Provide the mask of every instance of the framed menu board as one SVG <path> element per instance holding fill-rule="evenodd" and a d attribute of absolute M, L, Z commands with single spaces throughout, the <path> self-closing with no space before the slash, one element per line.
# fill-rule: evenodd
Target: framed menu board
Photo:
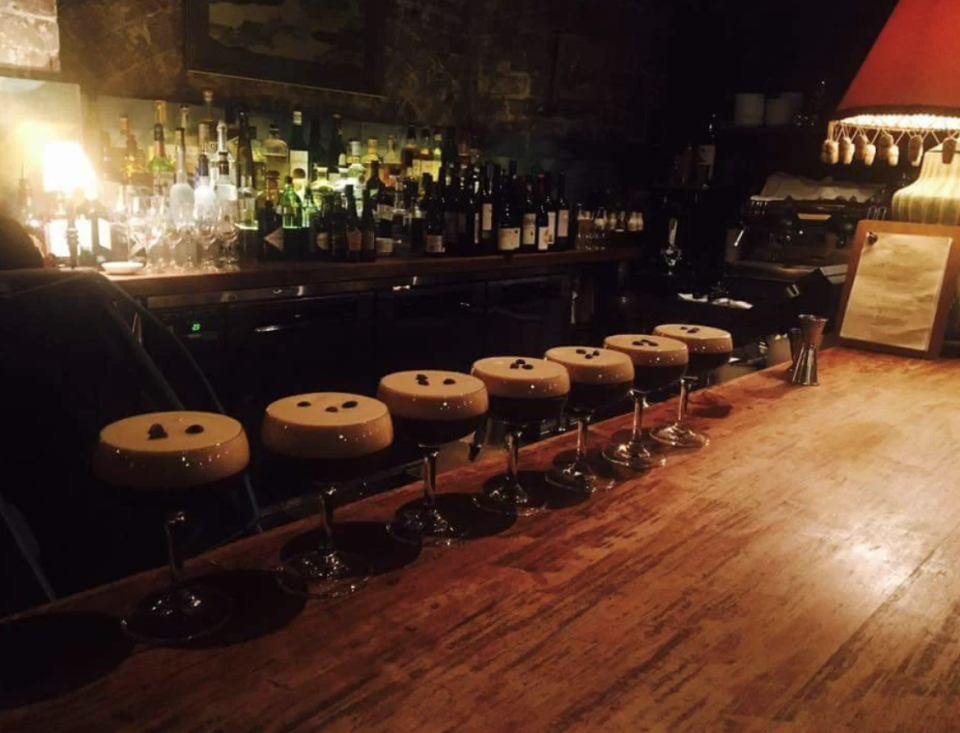
<path fill-rule="evenodd" d="M 960 227 L 863 220 L 858 226 L 841 303 L 837 330 L 842 344 L 910 356 L 939 357 L 949 313 L 955 299 L 960 268 Z"/>

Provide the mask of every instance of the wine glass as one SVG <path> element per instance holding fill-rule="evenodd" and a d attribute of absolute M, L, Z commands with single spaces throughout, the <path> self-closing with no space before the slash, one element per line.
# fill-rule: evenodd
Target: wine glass
<path fill-rule="evenodd" d="M 238 211 L 236 202 L 225 201 L 220 203 L 219 212 L 219 219 L 216 234 L 220 250 L 220 258 L 224 269 L 234 270 L 238 269 L 240 263 L 239 240 L 239 232 L 237 228 L 237 221 Z"/>
<path fill-rule="evenodd" d="M 604 450 L 604 457 L 611 463 L 638 471 L 665 464 L 666 460 L 663 456 L 652 453 L 643 435 L 643 416 L 649 394 L 675 384 L 686 372 L 688 360 L 688 350 L 686 344 L 677 340 L 642 334 L 609 336 L 604 343 L 605 347 L 628 355 L 633 362 L 635 378 L 631 393 L 634 403 L 633 423 L 630 437 L 626 442 L 609 444 Z"/>
<path fill-rule="evenodd" d="M 204 272 L 213 272 L 217 271 L 214 245 L 217 243 L 220 232 L 220 216 L 219 207 L 215 206 L 197 206 L 197 213 L 195 235 L 196 242 L 199 246 L 199 269 Z"/>
<path fill-rule="evenodd" d="M 688 373 L 680 379 L 681 389 L 676 422 L 653 429 L 650 434 L 652 438 L 665 445 L 680 448 L 700 448 L 709 444 L 709 438 L 691 429 L 687 423 L 689 397 L 692 385 L 699 381 L 705 385 L 711 372 L 728 363 L 732 353 L 733 345 L 731 334 L 725 330 L 703 326 L 680 324 L 665 324 L 654 328 L 654 335 L 677 340 L 686 344 L 689 352 Z"/>
<path fill-rule="evenodd" d="M 94 473 L 105 483 L 150 497 L 162 497 L 169 509 L 199 491 L 231 486 L 229 479 L 245 470 L 249 461 L 249 447 L 246 435 L 240 423 L 224 415 L 200 412 L 173 411 L 138 415 L 112 423 L 101 430 L 93 461 Z M 187 522 L 186 513 L 174 507 L 168 513 L 165 526 L 170 584 L 145 596 L 122 621 L 124 631 L 137 640 L 160 644 L 181 643 L 213 633 L 224 626 L 232 615 L 233 600 L 221 592 L 187 575 L 181 539 Z"/>
<path fill-rule="evenodd" d="M 579 493 L 590 494 L 611 489 L 616 484 L 613 479 L 599 476 L 589 463 L 587 457 L 589 423 L 597 410 L 616 403 L 626 397 L 633 383 L 634 377 L 633 364 L 628 356 L 618 351 L 585 347 L 570 346 L 551 349 L 545 353 L 545 359 L 561 364 L 567 369 L 572 384 L 566 406 L 568 414 L 577 424 L 577 443 L 575 460 L 568 465 L 548 471 L 546 481 L 552 485 Z"/>

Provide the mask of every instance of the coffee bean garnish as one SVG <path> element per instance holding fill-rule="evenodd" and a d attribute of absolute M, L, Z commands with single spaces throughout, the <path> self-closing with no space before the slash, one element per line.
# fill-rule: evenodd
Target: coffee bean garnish
<path fill-rule="evenodd" d="M 689 328 L 688 326 L 680 326 L 680 330 L 682 331 L 686 331 L 690 329 Z"/>
<path fill-rule="evenodd" d="M 579 354 L 585 354 L 587 353 L 585 349 L 576 349 L 576 353 Z"/>
<path fill-rule="evenodd" d="M 444 385 L 452 385 L 456 383 L 456 380 L 452 378 L 445 378 L 443 382 Z"/>
<path fill-rule="evenodd" d="M 168 438 L 168 434 L 162 425 L 158 424 L 152 424 L 148 430 L 148 438 L 151 440 Z"/>
<path fill-rule="evenodd" d="M 185 429 L 185 433 L 192 435 L 200 434 L 206 431 L 203 426 L 198 424 L 192 424 Z"/>
<path fill-rule="evenodd" d="M 591 354 L 587 354 L 584 359 L 591 360 L 595 357 Z"/>
<path fill-rule="evenodd" d="M 520 367 L 520 365 L 516 363 L 512 363 L 511 365 L 510 363 L 510 369 L 519 369 Z"/>
<path fill-rule="evenodd" d="M 593 356 L 600 356 L 601 354 L 599 350 L 594 350 L 593 352 Z"/>
<path fill-rule="evenodd" d="M 691 333 L 697 333 L 701 330 L 699 328 L 695 327 L 688 329 L 688 332 Z"/>
<path fill-rule="evenodd" d="M 349 400 L 351 401 L 344 402 L 342 405 L 343 408 L 348 409 L 356 408 L 358 406 L 358 402 L 354 400 Z"/>
<path fill-rule="evenodd" d="M 296 406 L 303 408 L 308 407 L 312 404 L 311 403 L 307 401 L 301 401 L 295 404 L 298 405 Z"/>
<path fill-rule="evenodd" d="M 534 366 L 529 364 L 525 364 L 521 367 L 525 370 L 533 370 Z"/>
<path fill-rule="evenodd" d="M 416 378 L 419 382 L 419 380 L 424 380 L 428 379 L 427 375 L 422 374 L 418 373 L 417 375 L 416 373 Z"/>
<path fill-rule="evenodd" d="M 644 345 L 644 341 L 633 341 L 631 345 L 638 346 Z"/>
<path fill-rule="evenodd" d="M 516 363 L 522 365 L 526 364 L 526 363 L 525 359 L 521 358 L 516 359 Z"/>
<path fill-rule="evenodd" d="M 339 412 L 339 409 L 335 406 L 330 406 L 325 409 L 326 412 L 335 413 Z"/>

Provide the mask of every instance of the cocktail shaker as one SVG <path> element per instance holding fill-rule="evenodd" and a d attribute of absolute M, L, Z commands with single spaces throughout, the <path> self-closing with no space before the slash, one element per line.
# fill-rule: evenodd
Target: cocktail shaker
<path fill-rule="evenodd" d="M 818 386 L 817 353 L 822 342 L 823 332 L 828 319 L 805 314 L 799 316 L 801 336 L 801 344 L 791 372 L 791 384 L 806 386 Z"/>

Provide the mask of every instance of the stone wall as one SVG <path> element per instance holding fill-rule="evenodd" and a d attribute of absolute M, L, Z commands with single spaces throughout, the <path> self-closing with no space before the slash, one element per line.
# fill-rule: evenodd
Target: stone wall
<path fill-rule="evenodd" d="M 0 6 L 0 74 L 5 67 L 21 70 L 60 71 L 59 53 L 60 43 L 58 29 L 56 0 L 5 0 Z"/>
<path fill-rule="evenodd" d="M 242 99 L 282 117 L 295 105 L 309 111 L 339 112 L 346 118 L 401 124 L 452 125 L 477 131 L 483 148 L 492 156 L 520 158 L 530 167 L 567 168 L 587 160 L 614 176 L 617 162 L 636 157 L 648 138 L 649 120 L 660 104 L 674 4 L 662 0 L 387 0 L 383 97 L 373 97 L 211 76 L 189 70 L 184 56 L 183 0 L 88 0 L 82 3 L 60 3 L 63 73 L 93 94 L 199 102 L 201 89 L 212 88 L 220 101 Z"/>

